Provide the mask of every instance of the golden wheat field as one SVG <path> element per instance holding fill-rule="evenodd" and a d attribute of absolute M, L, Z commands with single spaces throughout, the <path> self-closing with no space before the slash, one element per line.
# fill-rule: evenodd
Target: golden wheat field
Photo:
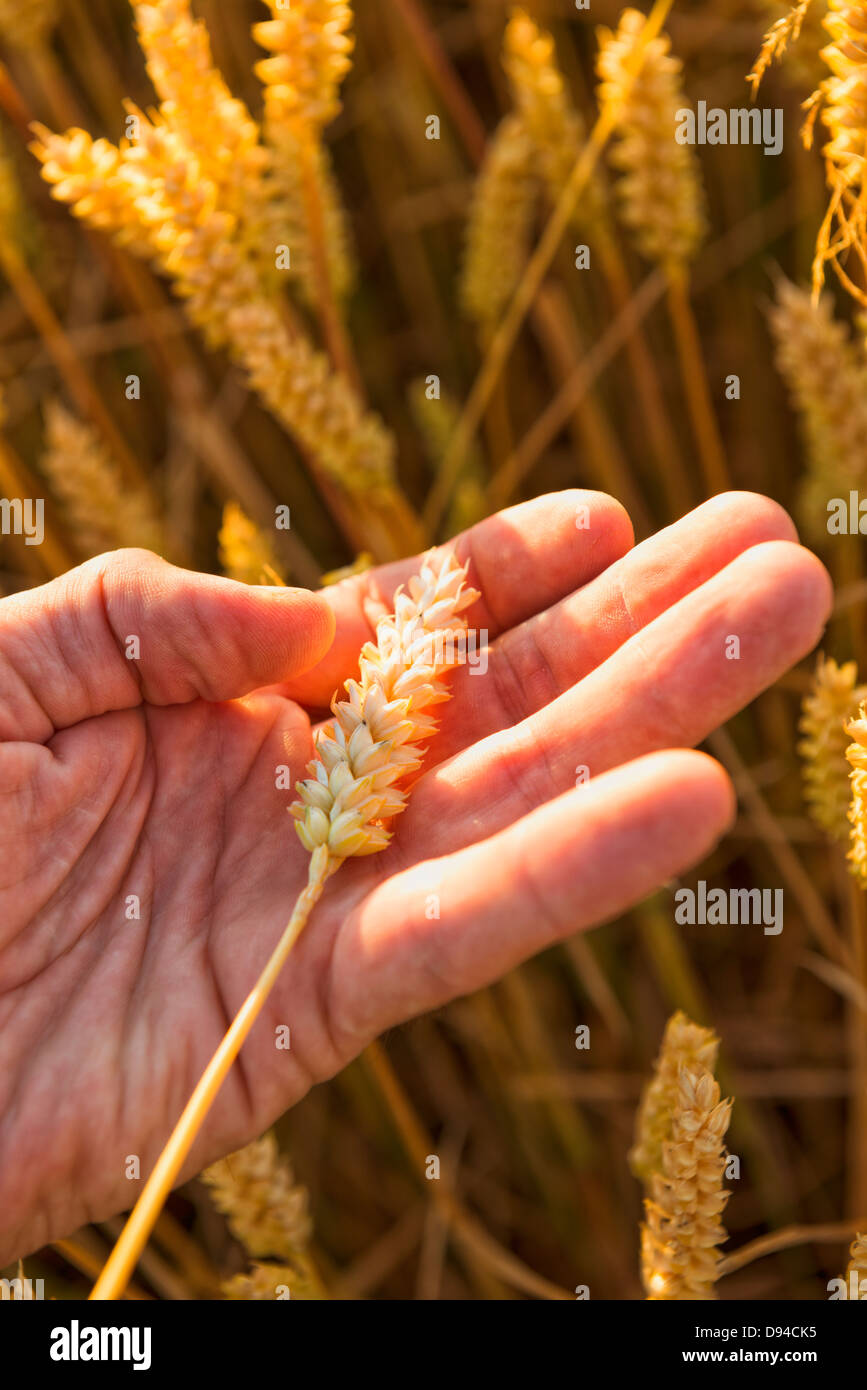
<path fill-rule="evenodd" d="M 867 1297 L 867 496 L 867 4 L 860 0 L 658 0 L 635 9 L 607 0 L 0 0 L 0 1285 L 4 1300 L 596 1300 L 814 1302 Z"/>

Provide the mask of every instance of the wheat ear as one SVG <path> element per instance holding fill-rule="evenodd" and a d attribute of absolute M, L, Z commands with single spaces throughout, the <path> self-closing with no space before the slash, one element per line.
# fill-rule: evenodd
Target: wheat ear
<path fill-rule="evenodd" d="M 809 51 L 809 56 L 805 59 L 800 48 L 793 57 L 791 65 L 793 76 L 802 80 L 806 78 L 816 78 L 817 52 L 821 39 L 821 22 L 811 0 L 799 0 L 794 5 L 784 0 L 762 0 L 762 7 L 774 16 L 774 21 L 767 30 L 752 70 L 748 75 L 754 101 L 765 72 L 774 62 L 782 59 L 790 44 L 797 42 L 805 25 L 813 30 L 810 37 L 815 41 L 805 46 Z"/>
<path fill-rule="evenodd" d="M 816 294 L 823 280 L 825 263 L 830 262 L 843 285 L 862 304 L 867 304 L 867 296 L 842 267 L 841 258 L 852 247 L 863 267 L 867 266 L 867 181 L 864 174 L 867 157 L 867 3 L 863 0 L 829 0 L 824 26 L 833 41 L 820 51 L 829 72 L 811 99 L 811 117 L 805 128 L 805 143 L 811 144 L 814 115 L 821 109 L 821 118 L 831 137 L 823 148 L 827 181 L 832 195 L 818 235 L 813 270 L 813 287 Z"/>
<path fill-rule="evenodd" d="M 860 1292 L 862 1285 L 867 1287 L 867 1235 L 859 1233 L 851 1244 L 849 1253 L 850 1257 L 845 1274 L 845 1287 L 843 1295 L 843 1299 L 849 1299 L 852 1276 L 856 1276 L 858 1281 L 857 1296 L 860 1300 L 862 1296 Z"/>
<path fill-rule="evenodd" d="M 511 113 L 502 119 L 489 143 L 472 195 L 460 285 L 461 304 L 465 314 L 486 335 L 490 334 L 512 296 L 524 270 L 529 254 L 530 235 L 535 214 L 538 185 L 534 170 L 534 147 L 521 118 Z"/>
<path fill-rule="evenodd" d="M 719 1254 L 717 1247 L 727 1238 L 721 1217 L 729 1196 L 722 1184 L 727 1159 L 724 1138 L 731 1116 L 731 1100 L 720 1100 L 720 1088 L 707 1068 L 681 1066 L 670 1139 L 662 1144 L 662 1168 L 651 1177 L 651 1196 L 645 1199 L 645 1220 L 641 1235 L 642 1277 L 649 1301 L 714 1300 Z"/>
<path fill-rule="evenodd" d="M 678 1092 L 679 1076 L 682 1067 L 714 1069 L 719 1047 L 719 1039 L 711 1030 L 693 1022 L 680 1010 L 668 1020 L 654 1069 L 654 1074 L 643 1093 L 637 1117 L 635 1142 L 628 1158 L 634 1175 L 647 1184 L 653 1173 L 661 1169 L 663 1142 L 670 1137 Z"/>
<path fill-rule="evenodd" d="M 802 760 L 803 795 L 812 819 L 834 841 L 845 843 L 849 836 L 850 826 L 848 815 L 850 792 L 846 754 L 849 738 L 845 725 L 867 695 L 867 687 L 857 685 L 857 664 L 853 661 L 839 665 L 832 659 L 820 655 L 808 694 L 804 697 L 799 727 L 802 737 L 797 747 Z"/>
<path fill-rule="evenodd" d="M 867 703 L 861 702 L 857 717 L 846 724 L 846 732 L 853 741 L 846 749 L 846 756 L 851 767 L 850 780 L 851 800 L 848 815 L 850 826 L 850 848 L 847 856 L 851 871 L 859 881 L 862 887 L 867 888 Z"/>
<path fill-rule="evenodd" d="M 161 553 L 164 547 L 162 528 L 146 494 L 127 485 L 118 466 L 94 429 L 87 423 L 74 417 L 59 401 L 53 400 L 45 406 L 45 447 L 39 462 L 61 503 L 77 550 L 86 558 L 123 546 L 141 547 Z"/>
<path fill-rule="evenodd" d="M 808 475 L 799 500 L 801 519 L 815 541 L 827 536 L 827 500 L 847 488 L 857 488 L 865 472 L 864 440 L 867 436 L 867 357 L 861 344 L 852 338 L 845 323 L 835 319 L 830 298 L 813 299 L 808 291 L 779 276 L 775 303 L 768 314 L 776 345 L 776 361 L 797 411 L 807 450 Z"/>
<path fill-rule="evenodd" d="M 666 35 L 657 36 L 645 47 L 638 72 L 632 77 L 646 17 L 634 8 L 624 10 L 616 33 L 599 28 L 600 47 L 597 62 L 600 111 L 616 111 L 616 139 L 610 150 L 611 163 L 622 172 L 617 187 L 623 222 L 631 229 L 640 252 L 663 266 L 681 268 L 693 259 L 705 235 L 707 226 L 699 165 L 692 147 L 676 142 L 677 113 L 687 105 L 682 88 L 682 61 L 670 53 L 670 41 Z"/>
<path fill-rule="evenodd" d="M 199 1177 L 210 1189 L 214 1205 L 226 1218 L 232 1234 L 255 1261 L 249 1271 L 223 1282 L 224 1297 L 238 1301 L 273 1299 L 280 1284 L 287 1286 L 292 1297 L 323 1297 L 326 1291 L 308 1250 L 313 1230 L 307 1190 L 296 1182 L 289 1159 L 280 1152 L 273 1132 L 206 1168 Z"/>
<path fill-rule="evenodd" d="M 571 102 L 565 81 L 558 65 L 553 37 L 520 8 L 511 14 L 505 33 L 502 63 L 509 82 L 513 105 L 534 145 L 553 204 L 557 203 L 567 185 L 576 161 L 588 135 L 583 118 Z M 593 225 L 604 213 L 604 196 L 600 179 L 594 175 L 589 180 L 572 219 L 577 226 Z"/>
<path fill-rule="evenodd" d="M 264 969 L 207 1066 L 159 1158 L 90 1296 L 95 1300 L 113 1299 L 123 1290 L 219 1090 L 265 1002 L 326 883 L 347 857 L 369 855 L 385 848 L 391 839 L 390 819 L 405 808 L 408 794 L 394 784 L 422 765 L 421 742 L 435 732 L 437 722 L 427 710 L 450 697 L 442 677 L 460 662 L 460 647 L 468 632 L 464 612 L 480 595 L 466 584 L 466 570 L 451 554 L 425 556 L 420 573 L 395 595 L 395 611 L 377 624 L 376 643 L 366 643 L 360 655 L 360 679 L 345 682 L 348 700 L 331 702 L 336 719 L 316 736 L 316 757 L 308 764 L 309 779 L 298 783 L 299 799 L 291 808 L 299 838 L 311 854 L 307 884 L 300 894 L 288 923 Z"/>

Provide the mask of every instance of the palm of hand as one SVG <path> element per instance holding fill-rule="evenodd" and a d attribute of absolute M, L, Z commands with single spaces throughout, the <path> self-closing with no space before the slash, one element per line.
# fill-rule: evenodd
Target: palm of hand
<path fill-rule="evenodd" d="M 119 552 L 0 607 L 0 1036 L 5 1064 L 0 1082 L 0 1212 L 0 1262 L 132 1204 L 140 1186 L 125 1177 L 133 1153 L 145 1177 L 195 1083 L 270 952 L 306 875 L 308 858 L 292 831 L 276 769 L 300 776 L 311 753 L 310 719 L 353 668 L 359 646 L 415 562 L 393 566 L 331 592 L 337 635 L 323 603 L 291 591 L 265 593 L 173 570 L 135 552 Z M 333 1074 L 385 1027 L 481 986 L 553 940 L 617 913 L 707 852 L 731 816 L 731 793 L 722 770 L 698 753 L 655 751 L 694 744 L 811 648 L 827 613 L 828 586 L 819 563 L 795 545 L 789 520 L 764 498 L 722 497 L 630 553 L 628 524 L 617 505 L 595 493 L 543 498 L 477 526 L 459 545 L 483 598 L 468 617 L 492 638 L 487 675 L 458 671 L 421 779 L 385 853 L 345 864 L 329 885 L 223 1089 L 185 1169 L 187 1174 L 258 1134 L 312 1084 Z M 127 634 L 141 635 L 141 661 L 133 668 L 122 652 Z M 591 507 L 590 534 L 574 527 L 577 496 Z M 725 637 L 739 634 L 742 658 L 726 668 Z M 575 788 L 577 766 L 590 768 L 590 782 Z"/>

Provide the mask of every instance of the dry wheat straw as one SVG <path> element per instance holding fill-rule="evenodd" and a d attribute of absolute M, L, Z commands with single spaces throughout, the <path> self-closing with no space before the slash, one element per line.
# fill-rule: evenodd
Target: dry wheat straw
<path fill-rule="evenodd" d="M 461 302 L 464 312 L 486 337 L 492 332 L 515 291 L 528 259 L 531 232 L 536 208 L 538 184 L 534 168 L 534 147 L 521 118 L 513 114 L 503 118 L 489 143 L 474 189 L 468 223 L 460 287 Z"/>
<path fill-rule="evenodd" d="M 141 547 L 161 553 L 164 542 L 162 528 L 148 497 L 130 487 L 96 431 L 88 424 L 76 418 L 56 399 L 45 406 L 45 447 L 40 460 L 42 470 L 61 503 L 74 545 L 84 559 L 120 547 Z"/>
<path fill-rule="evenodd" d="M 220 564 L 227 576 L 241 582 L 254 585 L 286 583 L 278 567 L 271 538 L 248 517 L 237 503 L 230 502 L 225 505 L 218 540 Z"/>
<path fill-rule="evenodd" d="M 677 112 L 688 107 L 682 88 L 682 62 L 670 53 L 670 39 L 662 34 L 647 45 L 634 81 L 631 73 L 646 17 L 632 8 L 621 13 L 618 32 L 599 27 L 600 49 L 597 60 L 600 111 L 614 110 L 617 136 L 610 149 L 611 163 L 622 172 L 617 184 L 623 222 L 631 229 L 640 250 L 648 258 L 663 265 L 682 267 L 692 260 L 705 236 L 707 224 L 698 162 L 691 146 L 676 142 Z"/>
<path fill-rule="evenodd" d="M 846 756 L 851 767 L 850 780 L 851 800 L 849 810 L 850 836 L 850 848 L 847 856 L 851 870 L 863 887 L 867 889 L 867 703 L 861 702 L 857 717 L 846 724 L 846 732 L 853 741 L 846 749 Z"/>
<path fill-rule="evenodd" d="M 867 296 L 840 264 L 846 250 L 854 249 L 863 269 L 867 266 L 867 181 L 864 174 L 867 161 L 867 0 L 830 0 L 824 26 L 832 40 L 820 53 L 832 75 L 825 77 L 813 99 L 813 115 L 821 107 L 821 118 L 831 137 L 822 148 L 831 199 L 817 239 L 813 273 L 814 292 L 821 286 L 825 264 L 830 261 L 842 282 L 861 304 L 867 304 Z M 808 122 L 806 134 L 808 144 L 812 138 L 812 124 Z"/>
<path fill-rule="evenodd" d="M 586 127 L 582 117 L 572 104 L 557 61 L 553 35 L 539 27 L 522 9 L 513 11 L 505 32 L 503 66 L 509 80 L 512 102 L 539 156 L 541 171 L 555 206 L 564 191 L 586 139 Z M 573 215 L 573 222 L 580 226 L 593 225 L 603 212 L 604 200 L 600 180 L 593 176 L 589 181 Z"/>
<path fill-rule="evenodd" d="M 407 805 L 407 792 L 395 784 L 420 767 L 423 755 L 421 744 L 437 727 L 429 708 L 450 698 L 442 677 L 460 662 L 468 631 L 464 612 L 479 595 L 466 585 L 466 570 L 451 554 L 427 554 L 418 575 L 396 593 L 394 614 L 377 624 L 376 643 L 366 643 L 359 657 L 360 679 L 345 682 L 348 699 L 332 701 L 335 720 L 316 735 L 315 757 L 308 765 L 309 778 L 297 784 L 300 800 L 291 806 L 299 837 L 311 856 L 306 885 L 299 895 L 285 929 L 257 981 L 213 1055 L 158 1160 L 90 1297 L 99 1300 L 112 1299 L 123 1289 L 222 1084 L 265 1003 L 328 879 L 347 858 L 373 854 L 385 848 L 391 839 L 390 820 Z"/>
<path fill-rule="evenodd" d="M 849 740 L 845 725 L 867 695 L 867 687 L 857 685 L 857 665 L 853 660 L 840 666 L 833 659 L 820 656 L 813 677 L 810 691 L 804 698 L 799 726 L 802 737 L 797 749 L 801 757 L 804 799 L 812 819 L 835 841 L 844 843 L 849 839 L 850 825 L 848 816 L 850 793 L 846 752 Z"/>
<path fill-rule="evenodd" d="M 38 47 L 45 43 L 58 18 L 59 0 L 0 0 L 0 32 L 5 40 L 14 46 L 22 49 Z"/>
<path fill-rule="evenodd" d="M 663 1142 L 670 1136 L 677 1095 L 681 1067 L 714 1069 L 719 1047 L 719 1038 L 709 1029 L 694 1023 L 680 1010 L 668 1020 L 654 1068 L 654 1074 L 643 1093 L 637 1117 L 635 1143 L 629 1155 L 630 1166 L 634 1174 L 646 1183 L 661 1166 Z"/>
<path fill-rule="evenodd" d="M 851 1294 L 851 1287 L 857 1279 L 855 1286 L 855 1296 L 859 1301 L 867 1297 L 867 1235 L 858 1234 L 850 1247 L 850 1258 L 844 1275 L 845 1287 L 842 1297 L 849 1300 Z"/>
<path fill-rule="evenodd" d="M 720 1088 L 707 1068 L 680 1066 L 670 1138 L 663 1142 L 661 1168 L 650 1179 L 650 1196 L 645 1199 L 645 1220 L 641 1235 L 642 1278 L 649 1301 L 711 1300 L 716 1297 L 715 1286 L 720 1256 L 717 1247 L 727 1238 L 721 1217 L 729 1196 L 722 1186 L 727 1160 L 724 1138 L 731 1117 L 731 1100 L 720 1101 Z"/>
<path fill-rule="evenodd" d="M 815 303 L 808 292 L 779 276 L 776 301 L 768 316 L 776 343 L 776 361 L 797 409 L 807 450 L 808 474 L 801 488 L 800 513 L 814 541 L 827 536 L 827 504 L 830 498 L 858 486 L 867 468 L 864 441 L 867 436 L 867 361 L 862 344 L 852 339 L 845 324 L 835 319 L 830 299 L 824 298 Z"/>

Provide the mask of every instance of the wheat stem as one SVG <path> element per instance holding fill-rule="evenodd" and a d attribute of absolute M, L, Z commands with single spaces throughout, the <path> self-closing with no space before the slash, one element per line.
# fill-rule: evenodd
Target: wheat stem
<path fill-rule="evenodd" d="M 90 1296 L 92 1300 L 102 1301 L 116 1299 L 121 1295 L 148 1240 L 165 1201 L 188 1155 L 206 1115 L 249 1033 L 324 887 L 326 879 L 340 861 L 329 860 L 328 852 L 324 849 L 311 856 L 308 883 L 299 895 L 287 925 L 259 978 L 235 1018 L 201 1077 L 156 1164 Z"/>
<path fill-rule="evenodd" d="M 680 369 L 705 484 L 710 495 L 725 491 L 731 486 L 724 451 L 713 409 L 700 337 L 689 297 L 687 272 L 684 266 L 676 265 L 667 269 L 668 288 L 667 303 L 675 339 Z"/>

